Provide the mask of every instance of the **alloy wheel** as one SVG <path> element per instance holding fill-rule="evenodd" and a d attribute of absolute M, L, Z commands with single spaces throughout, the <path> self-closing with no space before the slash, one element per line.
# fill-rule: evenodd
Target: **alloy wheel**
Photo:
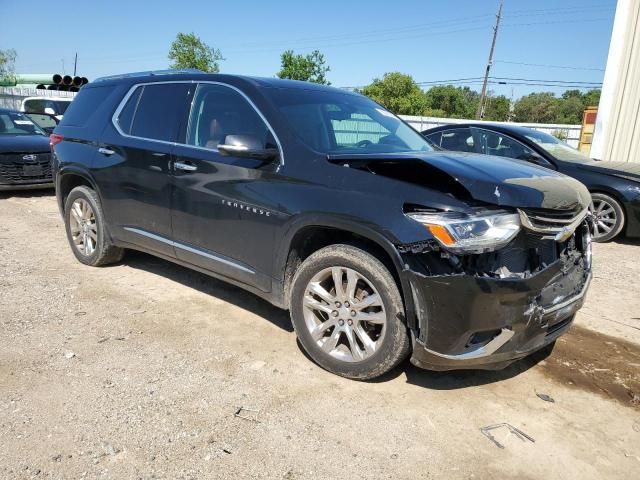
<path fill-rule="evenodd" d="M 96 248 L 98 235 L 96 220 L 95 214 L 90 204 L 85 199 L 79 198 L 73 202 L 70 211 L 69 216 L 71 236 L 73 241 L 74 246 L 78 252 L 85 256 L 89 256 L 93 254 Z"/>
<path fill-rule="evenodd" d="M 618 220 L 614 206 L 612 204 L 601 198 L 593 198 L 592 209 L 594 220 L 594 239 L 596 240 L 610 233 L 615 227 Z"/>
<path fill-rule="evenodd" d="M 364 360 L 374 354 L 382 343 L 386 330 L 387 319 L 382 298 L 369 279 L 352 269 L 345 267 L 331 267 L 322 270 L 315 275 L 307 285 L 303 301 L 303 308 L 306 327 L 319 348 L 336 359 L 347 362 L 356 362 Z"/>

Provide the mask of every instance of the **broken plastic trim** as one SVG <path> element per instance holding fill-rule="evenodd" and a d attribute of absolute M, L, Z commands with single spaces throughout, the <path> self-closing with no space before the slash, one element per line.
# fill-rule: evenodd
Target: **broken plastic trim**
<path fill-rule="evenodd" d="M 514 334 L 514 330 L 503 328 L 500 333 L 487 344 L 478 348 L 475 350 L 456 355 L 450 355 L 444 354 L 425 348 L 430 353 L 446 359 L 455 360 L 465 360 L 482 358 L 491 355 L 495 352 L 512 338 Z"/>

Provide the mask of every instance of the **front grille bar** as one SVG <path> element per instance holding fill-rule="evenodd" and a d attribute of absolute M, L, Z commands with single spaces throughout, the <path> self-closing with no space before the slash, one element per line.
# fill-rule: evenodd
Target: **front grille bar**
<path fill-rule="evenodd" d="M 522 225 L 526 228 L 532 231 L 543 234 L 543 239 L 552 239 L 556 241 L 563 241 L 570 237 L 589 214 L 589 209 L 586 208 L 575 216 L 569 219 L 561 219 L 545 217 L 539 215 L 527 214 L 523 209 L 518 209 Z"/>

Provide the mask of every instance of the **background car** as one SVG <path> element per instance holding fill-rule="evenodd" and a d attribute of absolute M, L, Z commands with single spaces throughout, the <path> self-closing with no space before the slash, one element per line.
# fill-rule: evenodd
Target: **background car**
<path fill-rule="evenodd" d="M 49 140 L 47 134 L 23 113 L 5 109 L 0 109 L 0 190 L 30 189 L 39 188 L 53 188 Z"/>
<path fill-rule="evenodd" d="M 29 115 L 32 120 L 48 134 L 50 134 L 63 117 L 73 98 L 27 97 L 22 102 L 20 111 Z"/>
<path fill-rule="evenodd" d="M 446 150 L 484 154 L 510 158 L 534 163 L 573 177 L 583 183 L 591 193 L 594 218 L 594 240 L 602 242 L 610 240 L 623 232 L 630 237 L 640 237 L 640 164 L 624 162 L 598 161 L 592 159 L 551 135 L 535 130 L 515 125 L 484 124 L 461 124 L 441 126 L 423 131 L 423 135 L 436 146 Z"/>

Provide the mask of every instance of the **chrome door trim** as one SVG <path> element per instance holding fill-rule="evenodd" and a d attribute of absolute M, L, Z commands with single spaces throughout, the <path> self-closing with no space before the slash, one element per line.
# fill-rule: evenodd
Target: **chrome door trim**
<path fill-rule="evenodd" d="M 124 227 L 124 230 L 155 240 L 185 251 L 196 254 L 201 256 L 218 262 L 235 268 L 250 274 L 255 274 L 255 270 L 244 266 L 236 262 L 215 254 L 201 250 L 179 242 L 174 241 L 164 237 L 133 227 Z"/>
<path fill-rule="evenodd" d="M 219 81 L 194 80 L 174 80 L 170 81 L 144 82 L 134 84 L 130 88 L 119 104 L 111 118 L 112 125 L 121 136 L 125 137 L 175 146 L 179 146 L 208 151 L 217 151 L 217 149 L 211 149 L 178 142 L 173 142 L 136 136 L 127 134 L 122 131 L 118 123 L 118 119 L 127 102 L 136 89 L 148 85 L 181 83 L 202 84 L 207 84 L 218 85 L 232 89 L 242 96 L 262 119 L 274 138 L 278 147 L 280 160 L 279 165 L 284 166 L 284 155 L 281 143 L 274 129 L 260 110 L 248 96 L 243 91 L 236 87 Z M 191 118 L 193 103 L 193 99 L 189 109 L 188 117 Z"/>

